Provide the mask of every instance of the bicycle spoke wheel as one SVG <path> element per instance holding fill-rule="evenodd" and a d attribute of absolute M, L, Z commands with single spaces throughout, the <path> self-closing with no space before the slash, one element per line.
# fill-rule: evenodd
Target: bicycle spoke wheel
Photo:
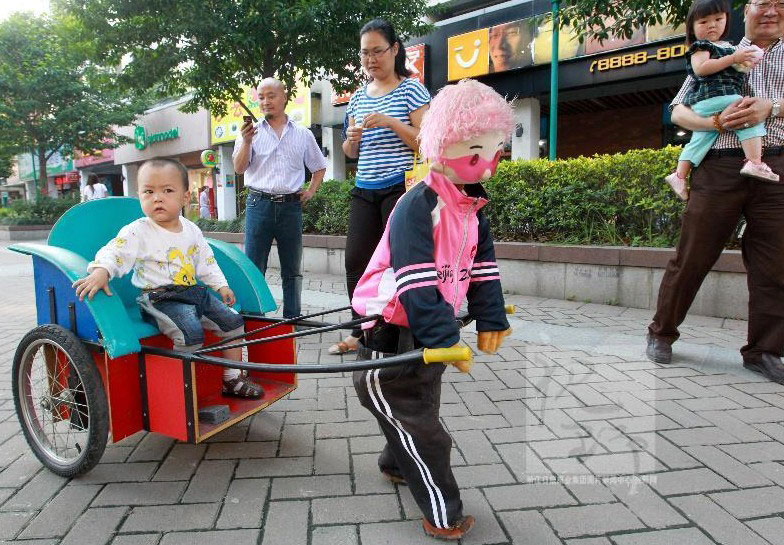
<path fill-rule="evenodd" d="M 17 414 L 28 443 L 40 461 L 56 474 L 69 477 L 89 471 L 99 460 L 105 448 L 108 435 L 108 407 L 100 376 L 86 347 L 73 333 L 55 324 L 36 327 L 22 339 L 15 354 L 13 366 L 13 388 Z"/>

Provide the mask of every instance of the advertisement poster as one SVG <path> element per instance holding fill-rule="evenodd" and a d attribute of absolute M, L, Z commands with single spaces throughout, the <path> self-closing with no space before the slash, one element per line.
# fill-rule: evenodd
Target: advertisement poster
<path fill-rule="evenodd" d="M 489 69 L 489 29 L 485 28 L 448 38 L 448 80 L 453 81 L 487 74 Z"/>
<path fill-rule="evenodd" d="M 532 19 L 521 19 L 490 27 L 489 32 L 489 72 L 493 73 L 531 66 L 533 65 L 533 55 L 534 25 Z"/>
<path fill-rule="evenodd" d="M 630 38 L 620 37 L 609 37 L 601 42 L 597 39 L 593 38 L 588 38 L 585 43 L 585 54 L 588 55 L 596 53 L 600 53 L 614 50 L 626 47 L 635 46 L 644 44 L 646 40 L 645 28 L 639 28 L 635 30 Z M 611 18 L 606 21 L 608 25 L 614 23 Z"/>
<path fill-rule="evenodd" d="M 646 42 L 650 43 L 653 42 L 667 39 L 680 36 L 685 36 L 686 32 L 686 27 L 682 24 L 675 28 L 669 25 L 656 25 L 648 26 L 646 30 Z"/>
<path fill-rule="evenodd" d="M 552 59 L 552 21 L 538 18 L 525 18 L 453 36 L 447 39 L 448 81 L 454 81 L 467 77 L 474 77 L 537 65 L 549 64 Z M 637 46 L 653 42 L 670 39 L 684 35 L 686 28 L 682 25 L 676 28 L 666 25 L 655 25 L 637 29 L 630 38 L 608 38 L 602 42 L 589 37 L 581 44 L 574 27 L 561 28 L 559 32 L 559 61 Z"/>
<path fill-rule="evenodd" d="M 17 156 L 19 175 L 20 181 L 32 181 L 40 175 L 40 168 L 37 158 L 34 165 L 32 156 L 29 152 Z M 74 170 L 73 160 L 60 154 L 59 152 L 55 152 L 46 162 L 47 168 L 47 176 L 50 177 L 64 174 L 67 172 Z"/>
<path fill-rule="evenodd" d="M 243 115 L 247 114 L 238 102 L 229 104 L 227 116 L 219 117 L 211 115 L 210 124 L 211 144 L 213 145 L 235 141 L 240 131 L 243 121 Z M 293 90 L 292 96 L 286 108 L 286 113 L 293 122 L 304 127 L 310 127 L 311 121 L 311 105 L 310 88 L 300 81 Z M 257 119 L 263 118 L 259 104 L 257 89 L 245 88 L 243 94 L 243 101 Z"/>
<path fill-rule="evenodd" d="M 552 21 L 546 21 L 537 26 L 534 44 L 534 64 L 538 65 L 543 64 L 549 64 L 552 59 Z M 578 39 L 577 32 L 571 27 L 561 28 L 559 32 L 559 60 L 567 60 L 584 54 L 584 48 Z"/>

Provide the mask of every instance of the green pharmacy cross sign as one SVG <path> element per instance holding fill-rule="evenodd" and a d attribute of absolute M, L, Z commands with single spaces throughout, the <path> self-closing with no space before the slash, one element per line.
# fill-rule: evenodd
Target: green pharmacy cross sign
<path fill-rule="evenodd" d="M 148 145 L 168 140 L 179 138 L 179 128 L 177 127 L 165 131 L 154 133 L 147 133 L 144 127 L 136 125 L 134 133 L 134 141 L 136 149 L 141 150 L 146 149 Z"/>

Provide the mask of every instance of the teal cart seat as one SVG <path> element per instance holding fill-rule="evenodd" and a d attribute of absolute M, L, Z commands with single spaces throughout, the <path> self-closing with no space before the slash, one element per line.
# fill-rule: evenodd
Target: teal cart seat
<path fill-rule="evenodd" d="M 110 289 L 114 295 L 110 297 L 100 291 L 92 300 L 78 301 L 70 284 L 87 274 L 87 266 L 99 249 L 115 236 L 122 227 L 143 216 L 138 199 L 127 197 L 111 197 L 86 202 L 73 207 L 64 214 L 52 229 L 47 244 L 25 243 L 13 244 L 9 249 L 33 256 L 36 291 L 36 305 L 39 324 L 56 323 L 72 329 L 81 339 L 101 342 L 112 359 L 140 351 L 140 339 L 158 334 L 157 328 L 142 319 L 136 300 L 141 290 L 131 284 L 131 274 L 111 280 Z M 260 314 L 275 310 L 276 306 L 265 280 L 256 266 L 236 247 L 231 244 L 207 238 L 216 259 L 237 299 L 236 309 L 247 313 Z"/>

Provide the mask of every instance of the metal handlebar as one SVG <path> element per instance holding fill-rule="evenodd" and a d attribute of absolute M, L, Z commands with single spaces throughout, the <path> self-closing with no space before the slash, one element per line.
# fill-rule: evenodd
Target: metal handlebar
<path fill-rule="evenodd" d="M 418 349 L 398 355 L 381 359 L 361 360 L 355 362 L 326 365 L 300 364 L 274 364 L 252 363 L 192 353 L 183 353 L 156 347 L 144 346 L 141 353 L 151 354 L 216 365 L 229 368 L 260 372 L 283 373 L 303 373 L 307 374 L 357 371 L 393 367 L 405 364 L 426 362 L 425 358 L 429 358 L 427 363 L 439 362 L 444 363 L 451 361 L 457 356 L 462 360 L 466 360 L 464 349 L 470 355 L 470 347 L 458 347 L 461 352 L 450 352 L 455 348 L 437 349 Z"/>

